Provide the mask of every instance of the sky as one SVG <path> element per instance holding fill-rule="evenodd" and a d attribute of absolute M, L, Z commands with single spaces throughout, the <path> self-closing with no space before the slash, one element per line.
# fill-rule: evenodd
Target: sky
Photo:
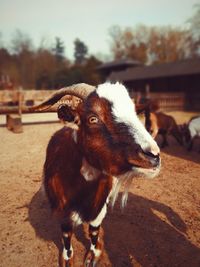
<path fill-rule="evenodd" d="M 200 2 L 200 0 L 30 0 L 0 0 L 0 29 L 1 39 L 4 45 L 9 46 L 12 38 L 17 29 L 28 35 L 33 41 L 35 47 L 38 47 L 43 39 L 49 45 L 54 43 L 55 37 L 59 37 L 64 42 L 65 48 L 65 53 L 68 58 L 73 59 L 74 45 L 74 40 L 78 38 L 85 43 L 88 47 L 90 54 L 101 54 L 108 55 L 110 52 L 110 42 L 109 29 L 116 24 L 123 28 L 128 27 L 134 27 L 139 24 L 143 24 L 149 26 L 175 26 L 186 27 L 186 21 L 195 13 L 194 5 Z"/>

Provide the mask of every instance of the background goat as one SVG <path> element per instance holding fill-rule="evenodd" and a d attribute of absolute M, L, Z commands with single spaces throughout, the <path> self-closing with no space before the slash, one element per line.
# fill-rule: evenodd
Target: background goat
<path fill-rule="evenodd" d="M 126 191 L 122 198 L 122 205 L 126 204 L 128 185 L 133 177 L 138 176 L 144 176 L 152 178 L 158 174 L 160 167 L 159 149 L 156 143 L 151 136 L 146 130 L 136 115 L 134 104 L 129 96 L 125 87 L 119 83 L 113 84 L 107 83 L 95 87 L 84 84 L 80 84 L 61 89 L 40 105 L 32 108 L 35 110 L 42 110 L 48 108 L 64 96 L 68 94 L 80 97 L 82 101 L 77 107 L 75 116 L 79 117 L 77 130 L 65 127 L 55 133 L 51 139 L 47 149 L 46 160 L 44 166 L 44 184 L 47 196 L 52 210 L 58 217 L 61 226 L 63 245 L 63 252 L 61 262 L 61 266 L 73 266 L 73 250 L 71 242 L 72 233 L 75 226 L 83 222 L 89 222 L 89 234 L 91 241 L 90 248 L 85 257 L 85 266 L 95 266 L 102 253 L 103 247 L 103 242 L 100 238 L 99 233 L 101 223 L 107 212 L 107 204 L 111 198 L 113 205 L 121 184 L 125 181 L 126 187 Z M 61 112 L 61 117 L 67 114 Z"/>
<path fill-rule="evenodd" d="M 192 150 L 194 142 L 195 139 L 199 137 L 200 137 L 200 116 L 196 116 L 192 118 L 191 118 L 189 122 L 188 123 L 181 126 L 181 129 L 183 136 L 185 142 L 189 151 Z M 200 153 L 200 148 L 199 151 Z"/>
<path fill-rule="evenodd" d="M 171 116 L 161 112 L 150 112 L 150 110 L 146 110 L 145 113 L 145 126 L 147 130 L 152 136 L 154 139 L 159 134 L 161 134 L 163 139 L 161 145 L 162 148 L 168 145 L 167 139 L 167 135 L 169 135 L 171 134 L 177 141 L 180 145 L 183 145 L 182 135 L 180 130 L 174 118 Z"/>

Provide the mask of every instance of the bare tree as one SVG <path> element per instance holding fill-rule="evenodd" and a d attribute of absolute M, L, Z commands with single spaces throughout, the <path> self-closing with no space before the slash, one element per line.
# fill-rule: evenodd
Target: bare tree
<path fill-rule="evenodd" d="M 192 17 L 188 19 L 187 23 L 189 24 L 189 30 L 187 36 L 187 41 L 189 44 L 190 49 L 190 53 L 192 57 L 200 57 L 200 4 L 196 4 L 195 6 L 194 4 L 195 11 Z"/>
<path fill-rule="evenodd" d="M 178 28 L 174 28 L 167 26 L 169 27 L 152 27 L 150 30 L 149 38 L 148 43 L 148 58 L 152 58 L 149 55 L 153 55 L 152 59 L 151 59 L 152 63 L 156 63 L 171 62 L 179 60 L 183 58 L 184 56 L 184 52 L 183 54 L 184 47 L 180 46 L 181 42 L 184 38 L 185 32 Z"/>
<path fill-rule="evenodd" d="M 148 27 L 144 25 L 139 25 L 133 28 L 126 28 L 122 30 L 119 26 L 115 26 L 110 29 L 111 45 L 111 51 L 115 59 L 119 59 L 124 58 L 137 60 L 141 62 L 150 64 L 155 63 L 169 62 L 177 60 L 183 58 L 183 51 L 184 47 L 179 46 L 185 35 L 184 31 L 178 28 L 166 27 Z"/>
<path fill-rule="evenodd" d="M 111 52 L 113 55 L 114 59 L 120 59 L 125 58 L 124 44 L 123 39 L 123 31 L 119 26 L 115 25 L 116 26 L 112 26 L 109 30 L 109 34 L 111 38 L 110 47 L 111 45 Z"/>
<path fill-rule="evenodd" d="M 11 42 L 11 52 L 15 54 L 19 54 L 23 52 L 24 51 L 32 51 L 33 49 L 33 44 L 31 38 L 25 33 L 18 29 L 14 32 Z"/>
<path fill-rule="evenodd" d="M 11 50 L 14 54 L 15 58 L 15 62 L 17 66 L 19 73 L 19 77 L 20 77 L 18 86 L 19 85 L 25 88 L 34 88 L 34 83 L 35 79 L 34 72 L 34 55 L 33 44 L 31 38 L 25 33 L 19 30 L 16 30 L 11 41 Z"/>

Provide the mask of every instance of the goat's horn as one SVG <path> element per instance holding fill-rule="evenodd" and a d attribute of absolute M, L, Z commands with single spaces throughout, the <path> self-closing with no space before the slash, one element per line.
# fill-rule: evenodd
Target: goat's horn
<path fill-rule="evenodd" d="M 77 97 L 83 100 L 87 98 L 89 94 L 95 90 L 95 87 L 84 83 L 78 83 L 80 84 L 75 84 L 71 86 L 63 88 L 59 90 L 52 95 L 46 100 L 40 104 L 36 106 L 30 107 L 31 111 L 35 111 L 38 110 L 40 111 L 45 110 L 47 109 L 58 101 L 63 97 L 66 95 L 72 95 Z"/>

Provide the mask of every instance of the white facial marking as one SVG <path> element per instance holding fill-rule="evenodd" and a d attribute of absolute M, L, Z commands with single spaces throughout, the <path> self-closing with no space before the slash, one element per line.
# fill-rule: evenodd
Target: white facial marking
<path fill-rule="evenodd" d="M 84 177 L 86 181 L 91 181 L 97 179 L 100 173 L 101 172 L 89 164 L 85 158 L 83 158 L 82 162 L 82 166 L 80 171 L 83 176 Z"/>
<path fill-rule="evenodd" d="M 134 137 L 136 143 L 139 144 L 144 151 L 148 151 L 156 155 L 158 154 L 160 150 L 158 146 L 151 136 L 147 131 L 138 117 L 135 111 L 135 106 L 128 93 L 126 89 L 122 84 L 118 83 L 112 84 L 106 83 L 98 86 L 96 91 L 99 96 L 105 98 L 113 104 L 112 112 L 115 117 L 116 122 L 122 122 L 128 125 L 131 133 Z"/>

